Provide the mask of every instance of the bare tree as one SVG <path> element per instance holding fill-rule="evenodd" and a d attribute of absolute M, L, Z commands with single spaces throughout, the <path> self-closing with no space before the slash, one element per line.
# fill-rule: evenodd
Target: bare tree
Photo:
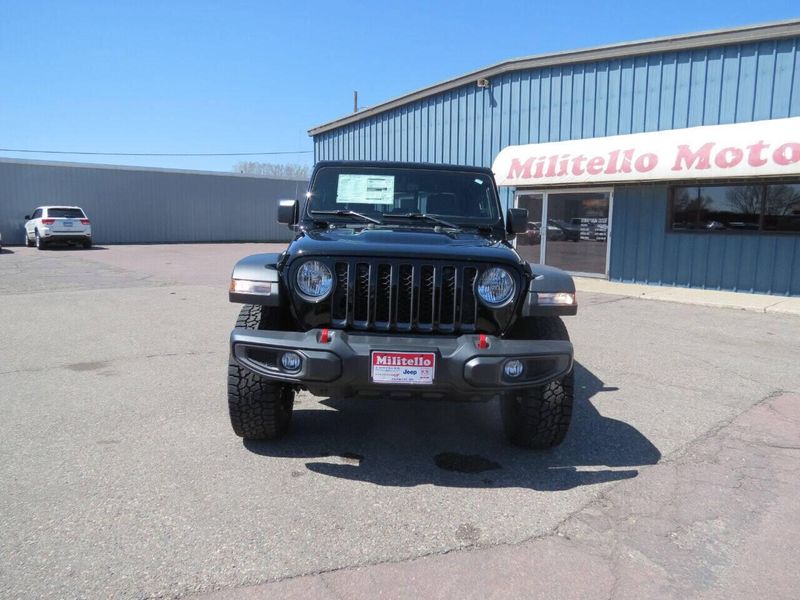
<path fill-rule="evenodd" d="M 310 176 L 310 170 L 307 165 L 297 164 L 276 164 L 251 161 L 240 161 L 234 165 L 233 170 L 236 172 L 245 174 L 266 176 L 280 179 L 303 180 L 308 180 Z"/>
<path fill-rule="evenodd" d="M 784 185 L 771 185 L 767 188 L 766 205 L 766 215 L 796 215 L 800 214 L 800 186 Z"/>
<path fill-rule="evenodd" d="M 729 203 L 738 213 L 750 215 L 758 215 L 761 211 L 761 194 L 762 196 L 761 186 L 755 185 L 749 186 L 733 186 L 726 191 L 726 197 Z"/>

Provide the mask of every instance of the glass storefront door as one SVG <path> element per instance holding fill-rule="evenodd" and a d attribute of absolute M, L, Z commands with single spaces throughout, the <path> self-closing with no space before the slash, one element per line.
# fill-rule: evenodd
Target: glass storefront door
<path fill-rule="evenodd" d="M 537 263 L 541 263 L 541 241 L 540 228 L 542 219 L 543 207 L 543 194 L 539 193 L 529 193 L 519 192 L 516 198 L 518 207 L 528 209 L 528 230 L 523 234 L 516 235 L 516 247 L 522 258 L 529 262 Z"/>
<path fill-rule="evenodd" d="M 529 209 L 529 231 L 517 237 L 517 249 L 523 257 L 531 262 L 540 262 L 576 273 L 606 275 L 612 190 L 579 190 L 538 192 L 518 191 L 517 196 L 517 207 Z"/>

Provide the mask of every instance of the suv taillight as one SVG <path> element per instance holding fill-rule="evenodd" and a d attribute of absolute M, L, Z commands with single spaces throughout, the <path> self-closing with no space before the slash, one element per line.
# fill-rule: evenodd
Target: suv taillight
<path fill-rule="evenodd" d="M 50 225 L 54 223 L 55 221 L 55 219 L 51 218 L 45 218 L 43 219 L 42 220 L 42 224 L 46 225 Z"/>
<path fill-rule="evenodd" d="M 90 224 L 90 220 L 88 219 L 80 219 L 81 224 L 84 225 L 88 225 Z"/>

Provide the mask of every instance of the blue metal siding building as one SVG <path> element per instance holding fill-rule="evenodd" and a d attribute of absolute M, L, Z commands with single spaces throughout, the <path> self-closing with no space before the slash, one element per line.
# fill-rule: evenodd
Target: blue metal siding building
<path fill-rule="evenodd" d="M 689 35 L 509 61 L 419 91 L 312 129 L 316 160 L 347 159 L 394 160 L 491 166 L 494 158 L 506 146 L 550 142 L 800 116 L 800 20 L 722 31 Z M 800 294 L 800 234 L 743 234 L 706 235 L 668 231 L 666 224 L 670 187 L 651 182 L 614 187 L 608 277 L 613 280 L 782 294 Z M 503 192 L 506 204 L 514 200 L 510 190 Z M 489 81 L 488 87 L 479 87 L 481 78 Z"/>

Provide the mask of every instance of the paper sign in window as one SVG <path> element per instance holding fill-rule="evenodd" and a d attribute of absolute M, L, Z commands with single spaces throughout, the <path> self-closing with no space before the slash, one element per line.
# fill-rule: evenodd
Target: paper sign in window
<path fill-rule="evenodd" d="M 363 175 L 339 174 L 338 179 L 336 203 L 390 204 L 394 204 L 394 189 L 395 177 L 388 175 Z"/>

